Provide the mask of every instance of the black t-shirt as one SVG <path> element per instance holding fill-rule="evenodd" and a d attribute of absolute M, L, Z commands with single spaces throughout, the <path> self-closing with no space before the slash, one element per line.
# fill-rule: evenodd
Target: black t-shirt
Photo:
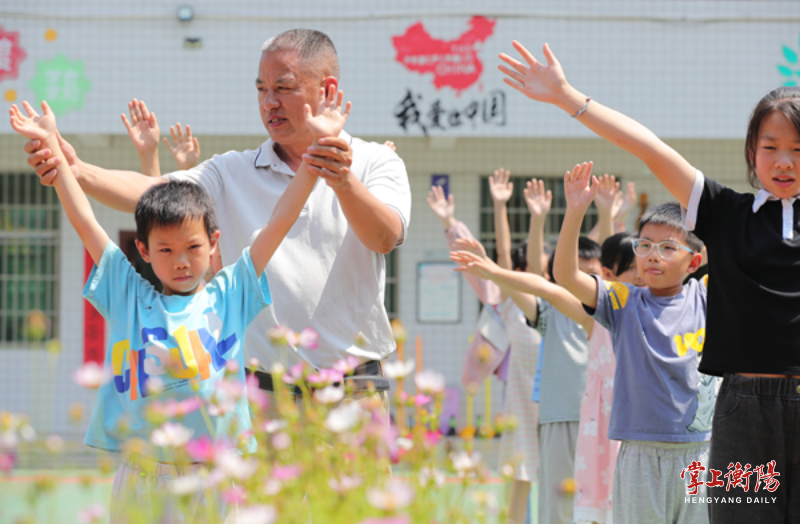
<path fill-rule="evenodd" d="M 755 214 L 752 209 L 754 195 L 738 193 L 710 179 L 706 179 L 698 206 L 695 233 L 706 244 L 709 254 L 708 308 L 706 338 L 699 370 L 705 374 L 720 375 L 727 372 L 789 374 L 800 374 L 800 222 L 800 199 L 794 203 L 794 239 L 782 239 L 782 207 L 780 201 L 768 201 Z"/>

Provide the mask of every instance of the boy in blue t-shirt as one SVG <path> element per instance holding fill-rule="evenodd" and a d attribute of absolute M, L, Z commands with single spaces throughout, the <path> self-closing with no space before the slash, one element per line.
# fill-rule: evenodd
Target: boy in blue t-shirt
<path fill-rule="evenodd" d="M 711 423 L 718 381 L 697 371 L 705 333 L 707 291 L 705 283 L 692 280 L 684 285 L 684 278 L 701 264 L 702 242 L 683 228 L 680 207 L 676 203 L 660 205 L 648 211 L 639 222 L 639 238 L 634 243 L 637 268 L 647 289 L 616 282 L 606 282 L 578 271 L 576 245 L 583 217 L 597 190 L 590 163 L 579 165 L 564 178 L 567 209 L 556 252 L 555 278 L 582 302 L 587 311 L 611 332 L 617 364 L 608 438 L 622 441 L 615 468 L 613 494 L 613 519 L 615 523 L 665 522 L 684 523 L 704 523 L 708 521 L 707 505 L 696 501 L 705 497 L 705 483 L 685 471 L 695 460 L 707 466 Z"/>
<path fill-rule="evenodd" d="M 164 287 L 161 294 L 136 271 L 98 223 L 90 205 L 62 154 L 55 118 L 47 103 L 42 101 L 42 116 L 24 101 L 27 117 L 14 105 L 10 110 L 12 128 L 28 138 L 39 140 L 61 160 L 54 186 L 69 219 L 95 263 L 84 290 L 84 295 L 110 323 L 110 338 L 104 366 L 111 379 L 100 387 L 85 441 L 87 445 L 113 452 L 123 452 L 127 440 L 137 438 L 157 446 L 137 446 L 136 454 L 126 453 L 112 489 L 111 522 L 127 521 L 131 512 L 154 506 L 152 495 L 163 491 L 165 479 L 196 471 L 200 465 L 174 464 L 168 448 L 189 435 L 239 443 L 239 436 L 252 428 L 246 393 L 222 400 L 225 407 L 204 416 L 199 410 L 184 416 L 181 422 L 189 431 L 164 426 L 157 435 L 145 415 L 152 399 L 178 401 L 200 397 L 206 402 L 226 392 L 215 392 L 215 385 L 233 368 L 238 379 L 244 383 L 243 341 L 247 326 L 271 300 L 264 268 L 297 219 L 317 180 L 303 162 L 277 204 L 271 218 L 235 264 L 223 269 L 206 285 L 203 280 L 220 236 L 211 199 L 199 185 L 184 181 L 168 181 L 147 189 L 136 206 L 137 248 Z M 342 110 L 343 93 L 331 86 L 327 92 L 321 87 L 317 111 L 305 108 L 306 126 L 316 139 L 339 135 L 350 111 L 350 103 Z M 174 503 L 167 503 L 164 521 L 182 520 L 189 515 L 177 515 Z M 152 477 L 154 489 L 142 490 L 141 477 Z M 252 436 L 240 446 L 246 451 L 254 451 L 256 443 Z M 202 504 L 191 504 L 188 508 L 202 516 Z"/>

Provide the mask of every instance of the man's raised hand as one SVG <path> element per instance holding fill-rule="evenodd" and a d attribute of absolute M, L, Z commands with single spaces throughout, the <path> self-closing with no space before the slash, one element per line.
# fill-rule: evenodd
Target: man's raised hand
<path fill-rule="evenodd" d="M 28 116 L 26 117 L 14 103 L 9 110 L 11 127 L 20 134 L 32 140 L 38 140 L 42 142 L 57 134 L 56 121 L 55 116 L 46 101 L 42 101 L 41 106 L 43 114 L 39 115 L 36 111 L 27 101 L 23 101 L 23 106 Z"/>
<path fill-rule="evenodd" d="M 160 130 L 157 119 L 154 112 L 149 112 L 144 101 L 133 99 L 128 104 L 129 111 L 131 120 L 129 121 L 125 114 L 121 114 L 121 118 L 128 132 L 130 138 L 134 146 L 140 154 L 149 154 L 157 150 L 160 134 Z"/>
<path fill-rule="evenodd" d="M 198 164 L 200 153 L 200 147 L 198 139 L 192 135 L 190 126 L 186 124 L 186 133 L 184 134 L 180 122 L 174 126 L 170 126 L 171 135 L 174 146 L 170 143 L 167 137 L 163 138 L 164 142 L 172 155 L 179 170 L 185 170 L 190 169 Z"/>
<path fill-rule="evenodd" d="M 307 103 L 304 108 L 305 123 L 316 140 L 325 137 L 337 137 L 342 130 L 349 115 L 351 108 L 351 103 L 348 101 L 343 110 L 343 93 L 340 89 L 338 93 L 335 85 L 331 83 L 326 93 L 325 88 L 320 88 L 319 95 L 318 106 L 313 110 Z"/>
<path fill-rule="evenodd" d="M 571 172 L 567 171 L 564 177 L 564 186 L 568 210 L 578 210 L 584 212 L 588 208 L 595 196 L 598 190 L 599 184 L 597 180 L 592 174 L 593 162 L 576 165 Z"/>
<path fill-rule="evenodd" d="M 498 168 L 489 178 L 489 188 L 494 204 L 505 204 L 511 197 L 513 193 L 513 183 L 509 181 L 510 176 L 510 172 L 502 168 Z"/>
<path fill-rule="evenodd" d="M 533 179 L 527 182 L 526 187 L 523 192 L 526 204 L 533 218 L 540 219 L 545 218 L 551 209 L 552 199 L 552 191 L 545 189 L 544 180 Z"/>

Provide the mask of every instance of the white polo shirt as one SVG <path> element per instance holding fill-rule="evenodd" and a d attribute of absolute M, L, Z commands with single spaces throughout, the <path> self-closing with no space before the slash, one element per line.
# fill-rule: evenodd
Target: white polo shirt
<path fill-rule="evenodd" d="M 328 367 L 341 358 L 351 355 L 367 360 L 382 360 L 396 348 L 384 304 L 385 256 L 365 247 L 351 229 L 334 192 L 325 181 L 319 179 L 298 219 L 268 264 L 266 270 L 273 301 L 251 324 L 246 334 L 245 359 L 256 357 L 264 370 L 279 361 L 290 365 L 297 362 L 295 352 L 317 368 Z M 192 169 L 168 174 L 173 179 L 191 180 L 201 184 L 214 201 L 221 234 L 220 245 L 224 265 L 233 264 L 258 231 L 267 223 L 279 198 L 295 173 L 276 155 L 271 138 L 256 150 L 232 151 L 214 157 Z M 403 224 L 403 233 L 397 245 L 404 241 L 410 218 L 411 194 L 404 162 L 389 148 L 374 142 L 366 142 L 342 132 L 340 137 L 348 140 L 353 151 L 352 172 L 376 198 L 397 212 Z M 267 332 L 278 324 L 299 331 L 309 326 L 319 334 L 319 347 L 313 351 L 295 347 L 288 351 L 271 345 Z M 360 347 L 355 344 L 360 337 L 363 341 Z"/>

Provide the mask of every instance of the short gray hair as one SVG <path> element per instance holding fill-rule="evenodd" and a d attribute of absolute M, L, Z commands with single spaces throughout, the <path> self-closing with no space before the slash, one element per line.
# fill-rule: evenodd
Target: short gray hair
<path fill-rule="evenodd" d="M 302 61 L 309 65 L 312 73 L 320 77 L 331 76 L 339 79 L 340 71 L 337 52 L 331 39 L 325 33 L 310 29 L 298 28 L 283 32 L 266 40 L 261 48 L 262 52 L 289 51 L 296 52 Z"/>

